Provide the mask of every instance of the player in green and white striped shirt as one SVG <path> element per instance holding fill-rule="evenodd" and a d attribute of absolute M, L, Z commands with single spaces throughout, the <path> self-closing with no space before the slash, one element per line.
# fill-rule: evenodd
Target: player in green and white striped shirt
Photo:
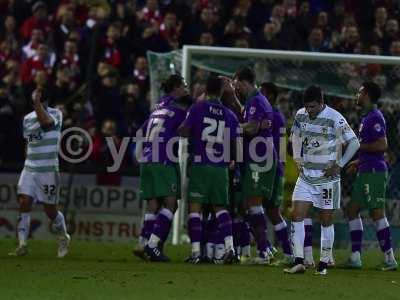
<path fill-rule="evenodd" d="M 326 275 L 328 262 L 332 256 L 332 251 L 334 240 L 333 211 L 340 208 L 340 169 L 347 164 L 357 151 L 360 145 L 355 134 L 341 114 L 324 103 L 321 89 L 317 86 L 309 86 L 303 94 L 304 107 L 297 112 L 292 130 L 293 156 L 299 166 L 300 174 L 293 192 L 292 233 L 293 250 L 295 258 L 295 265 L 291 268 L 285 269 L 285 273 L 301 273 L 305 272 L 304 259 L 304 247 L 305 231 L 304 220 L 311 206 L 319 208 L 321 223 L 321 249 L 320 260 L 316 274 Z M 348 145 L 342 157 L 341 145 Z"/>
<path fill-rule="evenodd" d="M 47 98 L 43 90 L 35 90 L 32 95 L 34 111 L 25 116 L 23 122 L 23 131 L 24 137 L 27 141 L 27 147 L 25 164 L 18 183 L 18 200 L 20 207 L 17 229 L 18 233 L 19 247 L 9 255 L 22 256 L 28 254 L 27 241 L 30 229 L 30 213 L 33 203 L 42 203 L 47 216 L 52 220 L 54 229 L 59 235 L 58 257 L 63 257 L 67 254 L 70 241 L 70 237 L 67 231 L 64 216 L 57 208 L 58 200 L 59 176 L 59 163 L 58 159 L 59 145 L 61 135 L 62 117 L 61 111 L 47 106 Z"/>

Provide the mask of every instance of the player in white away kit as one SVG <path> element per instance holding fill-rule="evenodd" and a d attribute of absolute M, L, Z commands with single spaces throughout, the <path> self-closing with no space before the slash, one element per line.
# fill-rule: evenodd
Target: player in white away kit
<path fill-rule="evenodd" d="M 18 186 L 18 192 L 19 214 L 17 227 L 19 246 L 9 255 L 18 256 L 23 256 L 28 253 L 27 242 L 30 230 L 30 214 L 33 203 L 39 203 L 43 204 L 44 210 L 53 223 L 53 228 L 59 235 L 58 257 L 63 257 L 67 254 L 70 241 L 70 237 L 67 231 L 64 216 L 57 208 L 58 201 L 59 175 L 59 164 L 58 160 L 59 144 L 61 134 L 62 114 L 60 110 L 47 107 L 45 92 L 41 90 L 37 90 L 32 93 L 32 98 L 34 111 L 25 116 L 23 122 L 23 131 L 24 137 L 27 141 L 27 148 L 24 168 L 19 179 Z"/>
<path fill-rule="evenodd" d="M 309 86 L 303 94 L 304 107 L 297 112 L 292 130 L 293 156 L 299 166 L 300 174 L 293 192 L 292 233 L 292 240 L 295 262 L 293 267 L 283 271 L 287 273 L 301 273 L 305 272 L 304 259 L 304 248 L 305 230 L 304 219 L 312 205 L 320 210 L 321 230 L 321 244 L 320 261 L 316 274 L 327 275 L 327 265 L 332 254 L 334 240 L 333 211 L 340 208 L 340 171 L 354 155 L 360 146 L 357 137 L 344 118 L 340 113 L 324 104 L 322 92 L 318 86 Z M 343 143 L 347 145 L 345 153 L 341 156 Z"/>

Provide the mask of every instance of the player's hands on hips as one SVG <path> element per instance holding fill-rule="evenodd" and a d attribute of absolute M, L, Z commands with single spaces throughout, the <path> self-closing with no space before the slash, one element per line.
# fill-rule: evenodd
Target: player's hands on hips
<path fill-rule="evenodd" d="M 324 175 L 327 177 L 335 177 L 340 174 L 340 170 L 341 170 L 340 166 L 338 166 L 335 162 L 334 164 L 324 170 Z"/>
<path fill-rule="evenodd" d="M 303 169 L 304 163 L 302 159 L 295 159 L 296 165 L 299 173 L 302 173 L 303 171 Z"/>
<path fill-rule="evenodd" d="M 358 160 L 354 160 L 352 161 L 347 165 L 346 174 L 350 174 L 348 175 L 355 174 L 357 171 L 359 162 Z"/>

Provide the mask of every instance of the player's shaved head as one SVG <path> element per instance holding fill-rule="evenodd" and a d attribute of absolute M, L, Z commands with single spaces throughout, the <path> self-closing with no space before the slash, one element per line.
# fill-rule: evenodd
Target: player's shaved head
<path fill-rule="evenodd" d="M 381 96 L 381 89 L 377 83 L 371 81 L 367 81 L 363 83 L 362 87 L 363 87 L 365 92 L 368 96 L 371 102 L 376 104 Z"/>
<path fill-rule="evenodd" d="M 251 84 L 253 85 L 255 82 L 255 74 L 253 70 L 249 67 L 243 67 L 239 69 L 235 72 L 234 79 L 236 79 L 240 81 L 246 81 Z"/>
<path fill-rule="evenodd" d="M 212 96 L 216 96 L 220 97 L 222 93 L 224 83 L 222 79 L 214 75 L 210 75 L 207 79 L 206 84 L 206 91 L 207 95 Z"/>
<path fill-rule="evenodd" d="M 178 88 L 185 83 L 182 76 L 178 74 L 172 74 L 174 75 L 171 75 L 161 84 L 161 88 L 166 94 L 170 94 L 174 89 Z"/>

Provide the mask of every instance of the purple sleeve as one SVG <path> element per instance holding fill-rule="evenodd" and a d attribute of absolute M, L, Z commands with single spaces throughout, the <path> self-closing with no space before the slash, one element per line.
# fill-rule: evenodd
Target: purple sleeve
<path fill-rule="evenodd" d="M 249 122 L 254 121 L 259 121 L 263 120 L 265 115 L 265 111 L 263 107 L 261 105 L 258 99 L 259 98 L 254 98 L 249 105 L 247 109 L 248 119 Z M 272 115 L 272 110 L 271 113 Z"/>
<path fill-rule="evenodd" d="M 235 139 L 240 135 L 238 134 L 239 128 L 239 124 L 238 119 L 234 113 L 231 113 L 229 128 L 230 130 L 230 138 L 231 140 Z"/>
<path fill-rule="evenodd" d="M 372 117 L 374 118 L 367 119 L 364 125 L 362 137 L 362 142 L 367 143 L 371 143 L 377 140 L 378 139 L 386 136 L 386 125 L 384 119 L 380 117 Z"/>
<path fill-rule="evenodd" d="M 197 122 L 197 118 L 198 104 L 193 104 L 190 108 L 187 114 L 186 118 L 182 124 L 182 126 L 186 127 L 187 128 L 192 129 L 194 124 Z"/>

